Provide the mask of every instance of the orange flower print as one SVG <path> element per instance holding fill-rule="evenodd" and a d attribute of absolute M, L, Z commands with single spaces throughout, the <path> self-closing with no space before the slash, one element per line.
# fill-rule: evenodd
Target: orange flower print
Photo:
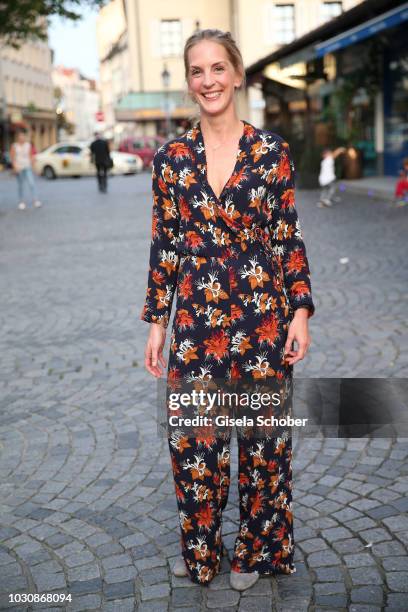
<path fill-rule="evenodd" d="M 190 157 L 190 152 L 191 154 L 190 148 L 180 141 L 169 144 L 168 154 L 170 159 L 178 160 L 182 160 Z"/>
<path fill-rule="evenodd" d="M 197 520 L 197 526 L 206 530 L 209 531 L 214 522 L 213 513 L 210 503 L 207 503 L 201 508 L 199 512 L 195 513 L 195 516 Z"/>
<path fill-rule="evenodd" d="M 218 331 L 213 332 L 210 337 L 204 340 L 205 352 L 205 356 L 213 356 L 217 361 L 221 361 L 225 357 L 228 355 L 229 338 L 223 329 Z"/>
<path fill-rule="evenodd" d="M 169 298 L 166 290 L 163 290 L 158 288 L 156 292 L 157 308 L 160 309 L 164 309 L 167 307 Z"/>
<path fill-rule="evenodd" d="M 187 190 L 191 187 L 190 186 L 197 183 L 197 180 L 196 180 L 193 172 L 189 173 L 188 172 L 185 178 L 185 182 L 184 184 Z"/>
<path fill-rule="evenodd" d="M 294 189 L 289 188 L 291 189 L 286 189 L 283 193 L 281 197 L 281 202 L 282 208 L 293 208 L 295 205 L 295 194 Z"/>
<path fill-rule="evenodd" d="M 251 505 L 250 508 L 250 513 L 251 517 L 255 517 L 256 516 L 262 511 L 263 505 L 263 496 L 261 492 L 257 491 L 254 496 L 250 498 Z"/>
<path fill-rule="evenodd" d="M 276 343 L 279 338 L 279 321 L 278 317 L 275 312 L 263 318 L 261 325 L 256 328 L 255 331 L 258 335 L 258 341 L 260 344 L 265 343 L 273 347 Z"/>
<path fill-rule="evenodd" d="M 192 274 L 190 273 L 186 273 L 182 278 L 179 285 L 179 295 L 185 300 L 189 299 L 193 295 L 192 282 Z"/>
<path fill-rule="evenodd" d="M 277 170 L 277 178 L 278 182 L 287 181 L 290 177 L 291 171 L 289 158 L 286 152 L 283 151 L 280 157 Z"/>
<path fill-rule="evenodd" d="M 300 273 L 305 266 L 305 262 L 304 253 L 300 249 L 296 249 L 290 253 L 286 262 L 286 269 L 289 274 L 296 274 Z"/>
<path fill-rule="evenodd" d="M 186 234 L 186 239 L 187 245 L 193 249 L 198 249 L 203 243 L 203 238 L 193 231 L 188 231 Z"/>
<path fill-rule="evenodd" d="M 309 290 L 308 286 L 305 281 L 301 280 L 297 281 L 295 281 L 292 285 L 290 289 L 290 293 L 293 298 L 303 297 L 304 296 L 309 294 Z"/>
<path fill-rule="evenodd" d="M 192 213 L 190 209 L 187 201 L 185 197 L 181 196 L 179 199 L 179 208 L 181 220 L 185 221 L 189 221 L 192 216 Z"/>
<path fill-rule="evenodd" d="M 180 309 L 177 311 L 176 322 L 177 320 L 177 325 L 180 330 L 184 330 L 188 328 L 190 328 L 194 326 L 194 320 L 192 316 L 187 309 Z"/>
<path fill-rule="evenodd" d="M 157 270 L 157 269 L 152 271 L 152 277 L 153 281 L 156 285 L 160 285 L 164 283 L 165 278 L 162 271 Z"/>
<path fill-rule="evenodd" d="M 232 175 L 228 182 L 226 186 L 227 188 L 231 188 L 231 187 L 235 188 L 239 187 L 242 182 L 247 179 L 245 165 L 244 167 Z"/>
<path fill-rule="evenodd" d="M 243 311 L 242 309 L 238 304 L 234 303 L 231 306 L 231 321 L 235 321 L 241 319 L 243 315 Z"/>

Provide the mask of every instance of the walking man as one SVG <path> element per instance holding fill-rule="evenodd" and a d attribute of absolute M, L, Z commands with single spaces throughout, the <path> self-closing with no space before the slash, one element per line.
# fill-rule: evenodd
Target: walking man
<path fill-rule="evenodd" d="M 103 193 L 107 193 L 107 175 L 108 169 L 112 167 L 112 160 L 110 156 L 110 151 L 108 141 L 101 136 L 97 131 L 95 134 L 95 140 L 91 143 L 90 148 L 92 156 L 92 160 L 96 167 L 99 191 Z"/>
<path fill-rule="evenodd" d="M 34 148 L 27 138 L 26 130 L 18 130 L 15 141 L 12 145 L 10 151 L 10 156 L 13 172 L 17 178 L 19 202 L 18 209 L 25 210 L 27 206 L 24 200 L 24 195 L 26 188 L 30 195 L 34 207 L 38 209 L 42 205 L 38 197 L 33 171 L 33 166 L 35 155 Z"/>

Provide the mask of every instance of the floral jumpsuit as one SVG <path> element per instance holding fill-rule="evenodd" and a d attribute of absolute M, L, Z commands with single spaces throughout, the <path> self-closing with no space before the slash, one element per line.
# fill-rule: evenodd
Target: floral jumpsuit
<path fill-rule="evenodd" d="M 288 145 L 279 135 L 243 122 L 244 128 L 239 143 L 234 170 L 218 199 L 208 183 L 204 142 L 199 122 L 181 136 L 169 141 L 157 150 L 153 161 L 152 178 L 153 196 L 152 235 L 147 294 L 140 319 L 168 326 L 174 293 L 177 289 L 176 306 L 171 336 L 167 381 L 175 389 L 182 378 L 196 381 L 214 379 L 263 381 L 273 377 L 282 381 L 292 376 L 292 367 L 283 360 L 287 331 L 295 309 L 306 306 L 309 317 L 314 314 L 308 261 L 295 206 L 294 189 L 294 168 Z M 240 526 L 235 545 L 232 567 L 236 572 L 289 573 L 295 572 L 292 502 L 292 446 L 289 431 L 277 437 L 253 438 L 238 437 L 239 467 Z M 207 585 L 219 570 L 222 547 L 222 511 L 226 507 L 230 478 L 229 437 L 188 437 L 180 431 L 168 436 L 180 522 L 182 552 L 191 580 Z"/>

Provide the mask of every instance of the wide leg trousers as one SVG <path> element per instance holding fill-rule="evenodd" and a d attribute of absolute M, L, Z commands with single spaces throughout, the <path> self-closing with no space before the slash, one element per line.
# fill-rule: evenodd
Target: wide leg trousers
<path fill-rule="evenodd" d="M 290 320 L 287 300 L 261 251 L 254 253 L 244 253 L 236 260 L 220 263 L 214 258 L 185 258 L 180 265 L 176 308 L 170 348 L 168 382 L 176 388 L 182 379 L 197 382 L 210 378 L 216 382 L 226 378 L 259 381 L 290 376 L 292 368 L 284 363 L 284 346 Z M 291 573 L 295 571 L 293 560 L 294 547 L 292 503 L 292 443 L 290 431 L 283 430 L 275 437 L 238 437 L 240 524 L 235 544 L 232 567 L 237 572 Z M 222 513 L 227 503 L 230 480 L 230 433 L 222 437 L 195 437 L 175 431 L 169 438 L 169 443 L 180 524 L 182 553 L 192 581 L 207 585 L 219 570 L 222 550 Z"/>
<path fill-rule="evenodd" d="M 284 438 L 249 439 L 238 436 L 239 470 L 238 480 L 240 525 L 235 544 L 232 568 L 239 573 L 256 571 L 262 574 L 294 572 L 294 544 L 292 512 L 292 455 L 291 436 Z M 191 578 L 196 583 L 206 584 L 219 572 L 222 550 L 222 513 L 227 504 L 230 481 L 230 439 L 214 438 L 210 446 L 198 438 L 173 438 L 169 440 L 180 523 L 182 553 Z"/>

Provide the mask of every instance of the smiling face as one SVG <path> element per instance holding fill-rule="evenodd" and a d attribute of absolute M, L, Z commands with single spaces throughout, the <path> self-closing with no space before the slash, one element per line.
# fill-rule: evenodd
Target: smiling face
<path fill-rule="evenodd" d="M 201 112 L 212 115 L 222 113 L 234 101 L 234 88 L 241 84 L 242 79 L 229 58 L 227 51 L 222 44 L 208 40 L 203 40 L 192 47 L 188 52 L 189 61 L 188 82 L 189 92 L 200 106 Z"/>

